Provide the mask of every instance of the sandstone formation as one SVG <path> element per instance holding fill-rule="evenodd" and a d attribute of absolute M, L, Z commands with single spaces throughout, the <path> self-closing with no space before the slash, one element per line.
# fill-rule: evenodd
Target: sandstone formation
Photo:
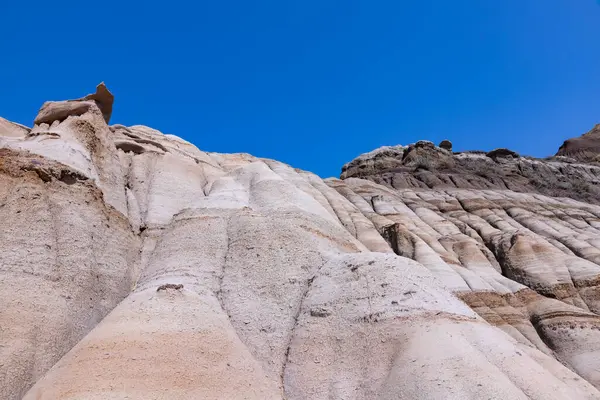
<path fill-rule="evenodd" d="M 142 126 L 107 125 L 106 112 L 96 101 L 82 100 L 67 113 L 41 111 L 32 130 L 0 119 L 0 335 L 0 399 L 600 399 L 600 207 L 578 192 L 559 198 L 538 183 L 551 174 L 570 185 L 584 180 L 590 187 L 587 197 L 597 194 L 600 170 L 592 165 L 560 161 L 533 160 L 506 153 L 456 154 L 427 142 L 384 148 L 365 154 L 345 166 L 341 179 L 323 179 L 279 162 L 241 154 L 205 153 L 182 139 Z M 495 173 L 487 177 L 476 173 L 485 165 Z"/>
<path fill-rule="evenodd" d="M 16 123 L 12 122 L 0 117 L 0 131 L 3 136 L 9 137 L 24 137 L 29 133 L 30 129 L 26 127 Z"/>
<path fill-rule="evenodd" d="M 51 101 L 43 104 L 34 122 L 35 125 L 44 124 L 57 124 L 61 122 L 69 116 L 79 116 L 88 112 L 93 106 L 98 107 L 107 124 L 109 122 L 112 112 L 114 97 L 110 91 L 106 87 L 104 83 L 97 85 L 96 93 L 87 95 L 79 99 L 62 101 Z"/>

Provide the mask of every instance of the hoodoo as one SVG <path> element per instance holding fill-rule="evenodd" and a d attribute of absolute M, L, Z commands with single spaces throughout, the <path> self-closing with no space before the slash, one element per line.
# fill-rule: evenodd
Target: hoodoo
<path fill-rule="evenodd" d="M 557 157 L 541 161 L 505 151 L 452 153 L 451 144 L 426 142 L 376 149 L 344 165 L 341 179 L 324 179 L 279 162 L 243 154 L 206 153 L 183 139 L 143 126 L 108 125 L 114 96 L 101 84 L 96 93 L 74 101 L 44 103 L 31 129 L 0 118 L 0 399 L 89 399 L 600 399 L 600 169 L 593 135 L 564 143 Z"/>

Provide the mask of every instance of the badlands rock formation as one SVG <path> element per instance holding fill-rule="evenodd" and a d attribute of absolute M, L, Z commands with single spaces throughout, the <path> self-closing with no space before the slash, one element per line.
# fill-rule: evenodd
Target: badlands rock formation
<path fill-rule="evenodd" d="M 540 182 L 538 175 L 553 174 L 570 185 L 584 180 L 596 194 L 599 168 L 565 159 L 545 161 L 524 159 L 510 152 L 458 155 L 425 142 L 408 147 L 384 148 L 360 157 L 344 167 L 343 179 L 324 179 L 278 162 L 241 154 L 207 154 L 182 139 L 142 126 L 108 125 L 106 97 L 45 104 L 31 129 L 0 119 L 0 399 L 588 399 L 600 399 L 600 206 L 579 201 L 584 196 L 571 190 L 569 199 L 529 181 Z M 490 177 L 478 174 L 476 165 L 489 165 L 497 174 Z"/>
<path fill-rule="evenodd" d="M 557 153 L 558 156 L 568 156 L 584 162 L 594 162 L 600 164 L 600 124 L 598 124 L 589 132 L 579 137 L 569 139 L 564 142 Z"/>
<path fill-rule="evenodd" d="M 415 188 L 430 189 L 453 187 L 463 189 L 484 189 L 509 190 L 524 193 L 537 193 L 555 197 L 569 197 L 591 203 L 600 204 L 600 163 L 581 163 L 572 158 L 559 155 L 545 160 L 522 157 L 516 153 L 507 149 L 497 149 L 487 153 L 481 151 L 453 153 L 428 141 L 421 141 L 412 145 L 383 147 L 362 155 L 345 165 L 342 170 L 342 179 L 353 177 L 367 179 L 395 189 Z M 600 155 L 600 146 L 594 151 Z"/>

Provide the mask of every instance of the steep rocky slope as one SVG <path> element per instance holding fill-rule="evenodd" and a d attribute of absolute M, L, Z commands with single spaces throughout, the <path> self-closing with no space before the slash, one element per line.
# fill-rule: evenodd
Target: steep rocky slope
<path fill-rule="evenodd" d="M 557 153 L 558 156 L 566 156 L 574 158 L 584 162 L 592 162 L 600 164 L 600 124 L 598 124 L 590 131 L 577 138 L 571 138 L 564 142 Z"/>
<path fill-rule="evenodd" d="M 0 357 L 0 397 L 10 399 L 561 399 L 600 399 L 600 206 L 568 198 L 548 198 L 524 183 L 521 187 L 490 186 L 464 176 L 466 189 L 453 173 L 432 172 L 432 162 L 443 156 L 456 162 L 461 156 L 425 143 L 412 147 L 413 158 L 428 168 L 412 168 L 403 149 L 384 157 L 391 171 L 380 170 L 381 159 L 368 154 L 346 166 L 342 179 L 324 179 L 275 161 L 239 154 L 206 154 L 182 139 L 142 126 L 108 126 L 113 97 L 101 86 L 96 94 L 75 101 L 45 103 L 32 130 L 0 119 Z M 588 176 L 586 183 L 595 191 L 598 172 L 593 165 L 534 161 L 531 170 L 550 168 Z M 529 178 L 533 175 L 507 173 L 514 168 L 501 160 L 502 175 Z M 429 184 L 415 175 L 427 173 L 439 180 Z"/>

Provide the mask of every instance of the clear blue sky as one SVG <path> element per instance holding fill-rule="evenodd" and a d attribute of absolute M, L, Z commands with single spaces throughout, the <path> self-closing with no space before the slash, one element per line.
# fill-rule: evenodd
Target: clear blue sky
<path fill-rule="evenodd" d="M 343 163 L 380 145 L 407 144 L 423 138 L 437 142 L 448 137 L 457 150 L 506 147 L 538 157 L 553 154 L 564 139 L 584 133 L 600 121 L 600 0 L 432 0 L 392 1 L 312 0 L 156 2 L 102 0 L 98 1 L 3 1 L 0 7 L 0 116 L 29 126 L 43 100 L 77 98 L 93 90 L 96 84 L 104 80 L 116 96 L 112 123 L 144 124 L 182 137 L 207 151 L 252 153 L 257 156 L 274 158 L 324 176 L 337 176 Z"/>

